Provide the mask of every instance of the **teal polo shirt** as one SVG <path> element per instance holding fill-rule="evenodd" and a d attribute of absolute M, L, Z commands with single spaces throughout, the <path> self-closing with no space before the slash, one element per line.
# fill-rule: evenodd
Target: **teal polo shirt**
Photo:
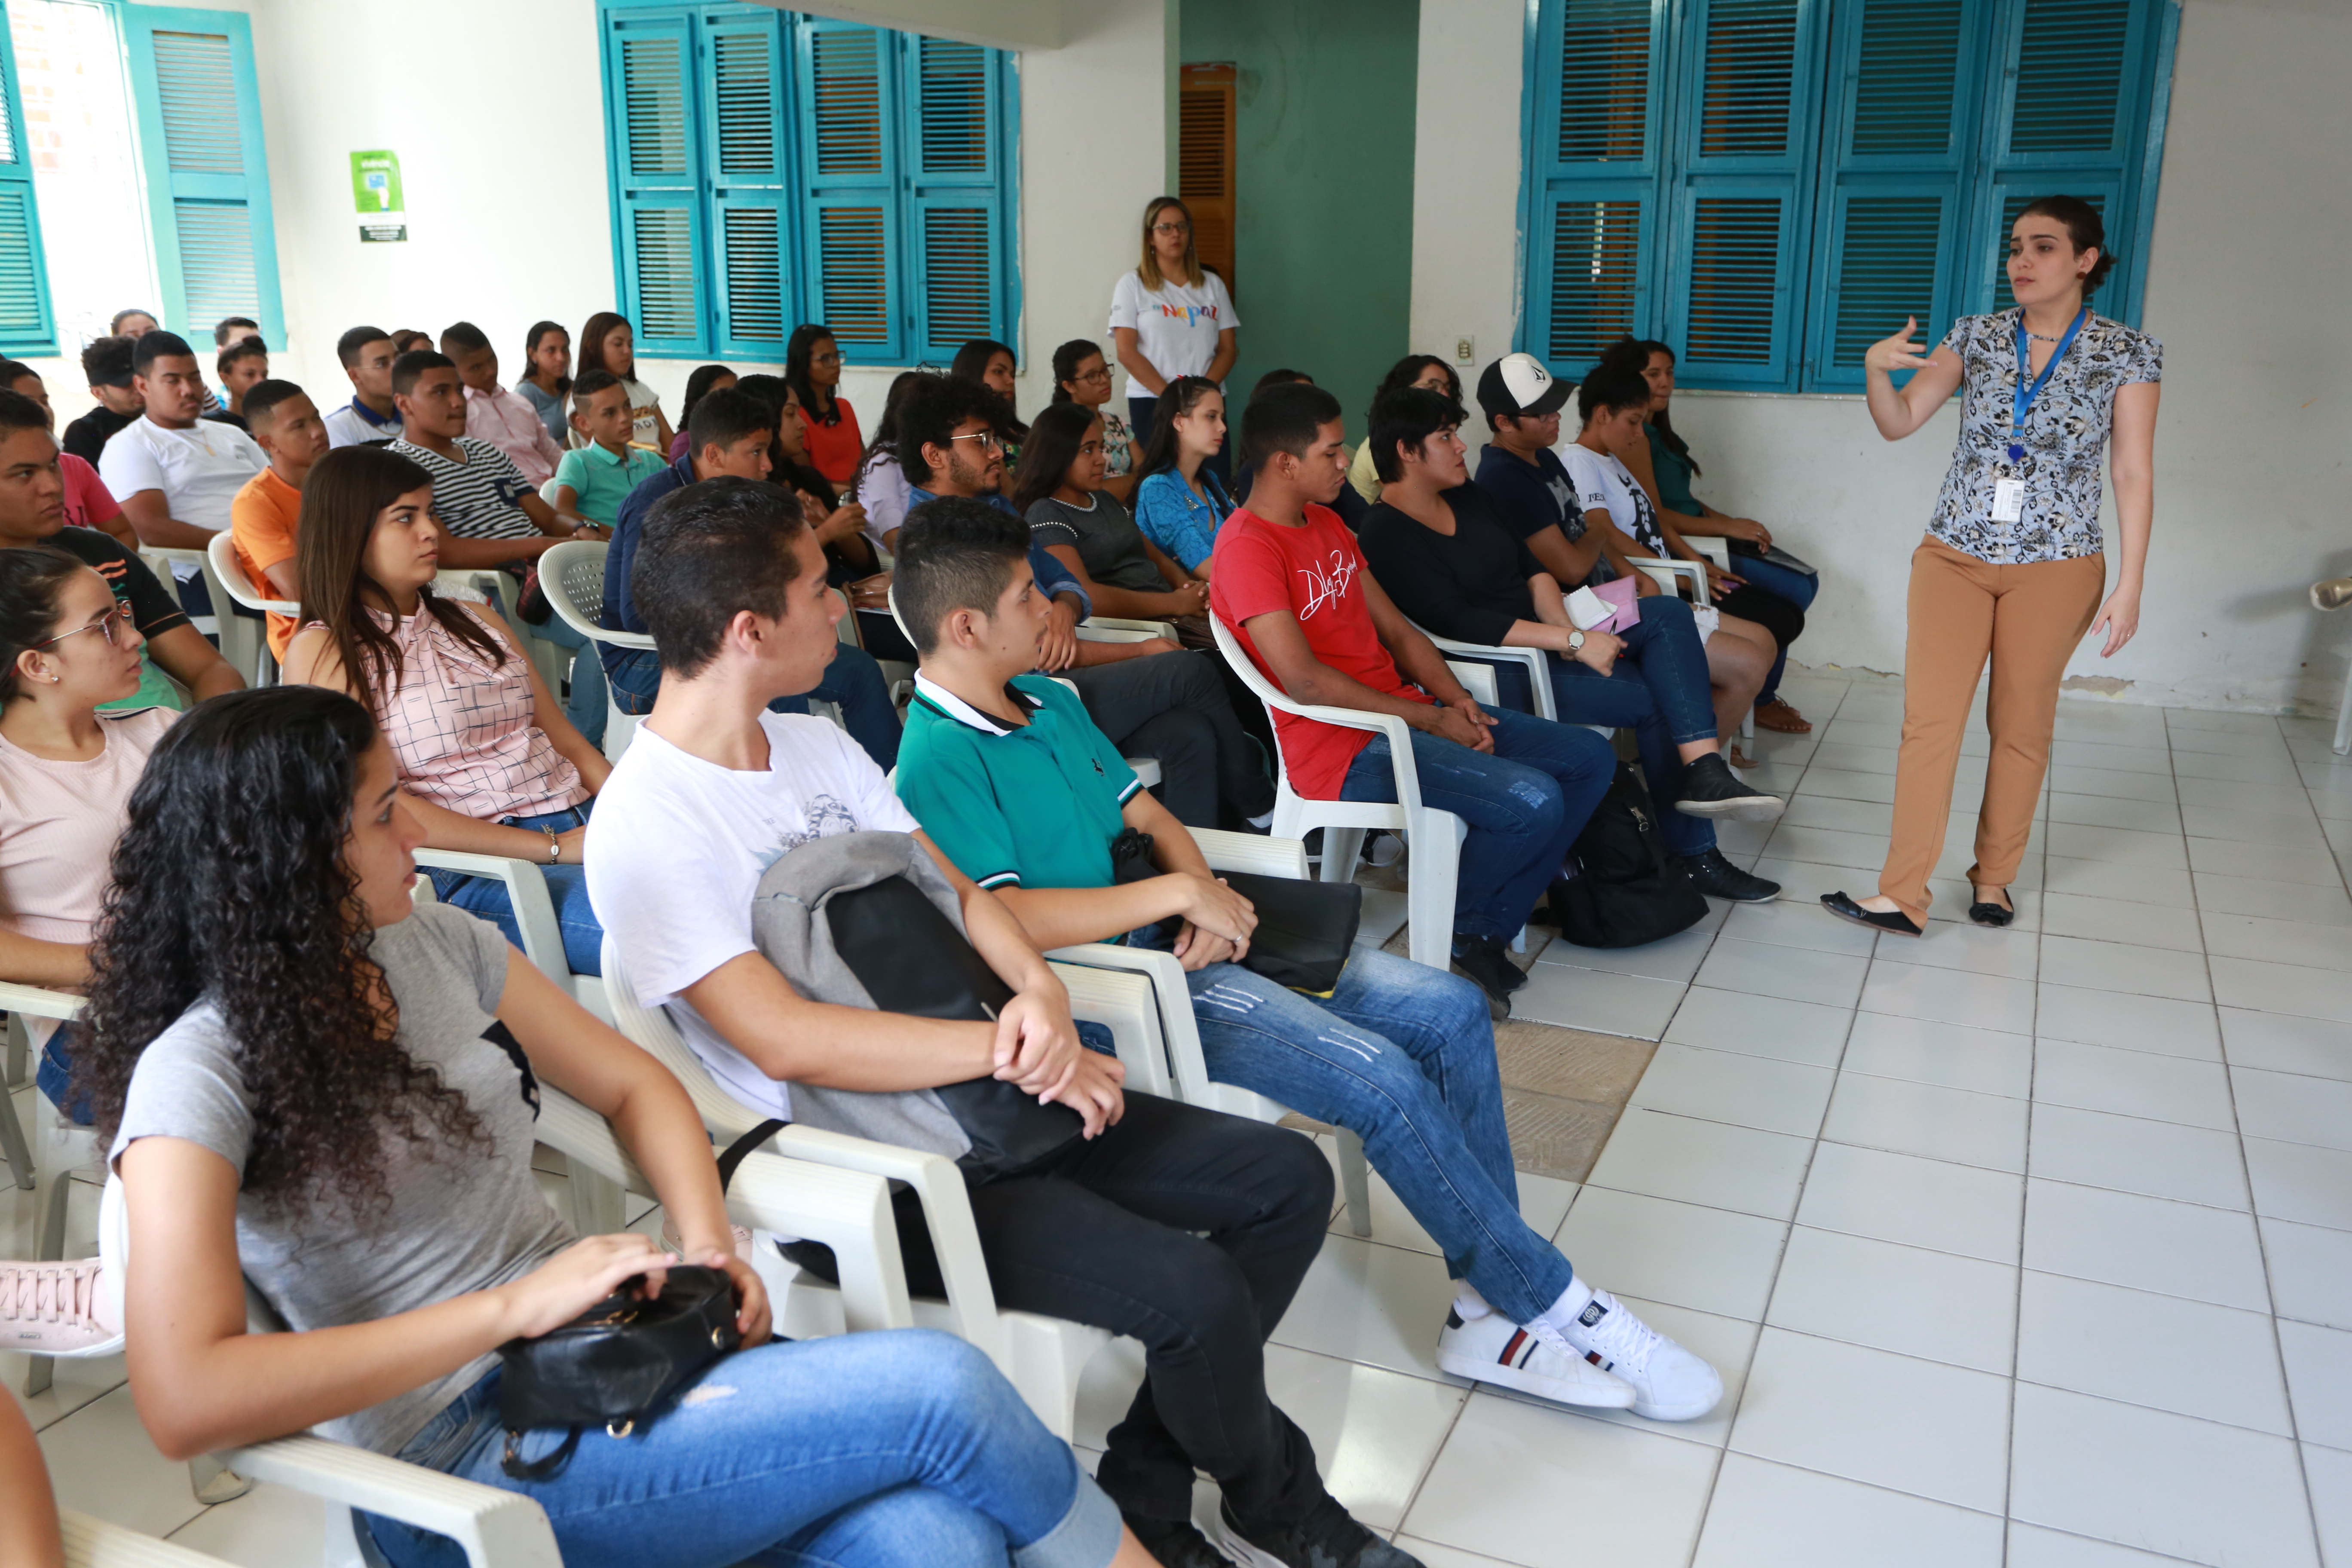
<path fill-rule="evenodd" d="M 571 487 L 576 495 L 575 510 L 588 520 L 611 527 L 616 524 L 622 504 L 639 483 L 669 467 L 664 459 L 646 448 L 632 446 L 617 456 L 598 443 L 564 452 L 554 476 L 555 482 Z"/>
<path fill-rule="evenodd" d="M 1095 888 L 1112 884 L 1109 847 L 1124 826 L 1120 810 L 1141 784 L 1108 739 L 1095 726 L 1077 697 L 1049 677 L 1018 676 L 1005 688 L 1030 715 L 1026 726 L 1009 726 L 919 675 L 901 742 L 896 792 L 948 858 L 982 887 Z"/>

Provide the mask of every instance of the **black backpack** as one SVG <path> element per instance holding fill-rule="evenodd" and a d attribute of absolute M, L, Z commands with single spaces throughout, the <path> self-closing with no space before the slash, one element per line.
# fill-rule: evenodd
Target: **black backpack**
<path fill-rule="evenodd" d="M 1679 872 L 1670 868 L 1661 847 L 1654 805 L 1633 766 L 1621 761 L 1610 788 L 1570 847 L 1580 874 L 1551 885 L 1549 899 L 1553 920 L 1565 942 L 1588 948 L 1624 948 L 1647 944 L 1688 929 L 1707 913 L 1706 900 Z"/>

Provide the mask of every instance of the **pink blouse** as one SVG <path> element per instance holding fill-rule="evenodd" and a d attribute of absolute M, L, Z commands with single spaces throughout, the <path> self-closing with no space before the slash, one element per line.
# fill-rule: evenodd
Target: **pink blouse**
<path fill-rule="evenodd" d="M 452 811 L 481 820 L 546 814 L 578 805 L 591 795 L 573 763 L 556 751 L 543 729 L 534 723 L 534 701 L 526 657 L 467 604 L 455 605 L 509 649 L 504 665 L 494 666 L 485 655 L 457 638 L 425 610 L 399 620 L 375 611 L 377 624 L 393 633 L 403 661 L 397 688 L 379 703 L 379 718 L 393 746 L 403 782 L 416 795 Z"/>

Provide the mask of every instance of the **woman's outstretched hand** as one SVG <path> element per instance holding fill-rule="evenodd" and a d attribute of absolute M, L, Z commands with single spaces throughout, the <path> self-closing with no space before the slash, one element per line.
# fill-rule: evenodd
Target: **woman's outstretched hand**
<path fill-rule="evenodd" d="M 1867 371 L 1891 372 L 1898 368 L 1925 369 L 1931 363 L 1930 359 L 1920 353 L 1915 338 L 1918 329 L 1915 316 L 1906 319 L 1906 324 L 1901 331 L 1871 345 L 1865 353 L 1864 365 Z"/>

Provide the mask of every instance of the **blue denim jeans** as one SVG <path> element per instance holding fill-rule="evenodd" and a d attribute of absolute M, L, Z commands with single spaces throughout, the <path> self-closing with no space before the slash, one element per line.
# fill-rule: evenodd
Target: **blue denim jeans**
<path fill-rule="evenodd" d="M 1349 961 L 1328 1002 L 1318 1002 L 1230 963 L 1208 965 L 1187 975 L 1210 1078 L 1259 1092 L 1301 1113 L 1349 1129 L 1361 1137 L 1371 1163 L 1445 1255 L 1449 1269 L 1515 1321 L 1526 1322 L 1555 1303 L 1572 1279 L 1570 1262 L 1521 1219 L 1486 994 L 1469 981 L 1385 952 L 1360 951 Z"/>
<path fill-rule="evenodd" d="M 1495 720 L 1492 755 L 1416 730 L 1411 735 L 1422 798 L 1428 807 L 1454 813 L 1468 825 L 1458 864 L 1454 933 L 1507 942 L 1520 930 L 1614 776 L 1615 758 L 1612 746 L 1589 730 L 1488 707 Z M 1339 794 L 1343 801 L 1393 802 L 1396 798 L 1389 741 L 1376 734 L 1353 761 Z"/>
<path fill-rule="evenodd" d="M 1818 593 L 1820 578 L 1754 558 L 1732 555 L 1729 572 L 1755 587 L 1794 605 L 1800 610 L 1809 609 Z M 1756 700 L 1759 708 L 1777 700 L 1778 688 L 1787 664 L 1786 647 L 1780 648 Z"/>
<path fill-rule="evenodd" d="M 575 863 L 547 865 L 541 861 L 541 868 L 562 936 L 567 966 L 573 974 L 600 976 L 604 930 L 591 905 L 583 867 Z M 431 874 L 436 899 L 497 924 L 510 942 L 520 948 L 521 939 L 506 885 L 498 879 L 435 869 Z M 585 825 L 595 803 L 593 798 L 575 807 L 548 814 L 499 818 L 501 825 L 540 832 L 563 833 Z"/>
<path fill-rule="evenodd" d="M 436 1470 L 530 1497 L 547 1511 L 566 1568 L 718 1568 L 740 1563 L 824 1568 L 1104 1568 L 1120 1544 L 1118 1512 L 981 1351 L 941 1332 L 906 1329 L 765 1345 L 721 1360 L 672 1405 L 621 1439 L 590 1428 L 566 1468 L 551 1480 L 521 1483 L 504 1475 L 497 1371 L 435 1417 L 398 1457 Z M 453 1541 L 376 1516 L 361 1515 L 394 1568 L 455 1568 L 465 1561 Z M 534 1459 L 556 1447 L 561 1435 L 544 1431 L 527 1437 L 523 1454 Z"/>
<path fill-rule="evenodd" d="M 807 714 L 811 699 L 838 705 L 845 730 L 887 774 L 896 765 L 902 727 L 876 659 L 862 649 L 840 644 L 820 683 L 805 694 L 777 699 L 769 705 L 772 712 Z M 657 653 L 647 648 L 624 651 L 610 661 L 608 668 L 614 700 L 622 711 L 640 716 L 650 712 L 660 688 L 661 671 Z"/>
<path fill-rule="evenodd" d="M 1707 662 L 1687 602 L 1662 594 L 1642 601 L 1640 621 L 1621 634 L 1625 647 L 1607 679 L 1576 660 L 1546 655 L 1559 719 L 1561 722 L 1632 728 L 1648 785 L 1658 809 L 1659 825 L 1668 853 L 1682 857 L 1697 856 L 1717 846 L 1716 831 L 1709 820 L 1674 810 L 1671 804 L 1681 796 L 1679 744 L 1717 736 Z"/>

